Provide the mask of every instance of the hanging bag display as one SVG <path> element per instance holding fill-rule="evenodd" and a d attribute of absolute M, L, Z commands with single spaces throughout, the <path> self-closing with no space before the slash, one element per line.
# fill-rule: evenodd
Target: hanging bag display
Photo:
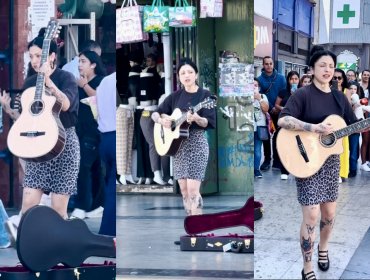
<path fill-rule="evenodd" d="M 189 6 L 187 0 L 176 0 L 175 5 L 174 7 L 170 7 L 169 10 L 169 26 L 172 27 L 189 27 L 196 26 L 196 7 L 192 6 Z"/>
<path fill-rule="evenodd" d="M 200 0 L 200 18 L 213 17 L 222 17 L 223 11 L 223 0 Z"/>
<path fill-rule="evenodd" d="M 124 0 L 122 4 L 121 8 L 116 10 L 116 43 L 130 43 L 144 41 L 148 39 L 147 34 L 143 33 L 142 26 L 142 17 L 140 13 L 140 9 L 141 7 L 137 5 L 136 0 Z"/>
<path fill-rule="evenodd" d="M 147 32 L 154 33 L 158 33 L 169 32 L 169 8 L 168 6 L 164 6 L 163 1 L 164 0 L 153 0 L 152 5 L 150 6 L 145 6 L 144 9 L 144 31 Z"/>

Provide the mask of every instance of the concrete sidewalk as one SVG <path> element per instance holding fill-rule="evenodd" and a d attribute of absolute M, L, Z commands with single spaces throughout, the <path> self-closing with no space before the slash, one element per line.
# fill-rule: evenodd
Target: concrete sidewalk
<path fill-rule="evenodd" d="M 255 222 L 255 254 L 254 279 L 300 279 L 303 266 L 302 256 L 300 251 L 299 232 L 301 221 L 301 208 L 297 200 L 295 180 L 291 175 L 287 181 L 280 180 L 280 170 L 274 169 L 263 173 L 263 179 L 255 179 L 254 184 L 255 199 L 261 201 L 264 206 L 264 217 L 260 220 Z M 319 240 L 318 225 L 316 229 L 315 249 L 313 259 L 315 275 L 319 279 L 340 279 L 345 271 L 355 253 L 368 230 L 370 225 L 370 172 L 358 171 L 358 175 L 354 178 L 349 178 L 340 185 L 335 224 L 329 246 L 330 268 L 327 272 L 321 272 L 317 266 L 317 245 Z M 355 279 L 369 279 L 369 269 L 370 249 L 361 256 L 362 262 L 358 261 L 350 270 Z"/>

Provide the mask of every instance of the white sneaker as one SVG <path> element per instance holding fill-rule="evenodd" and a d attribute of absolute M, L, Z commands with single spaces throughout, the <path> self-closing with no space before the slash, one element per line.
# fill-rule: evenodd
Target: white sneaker
<path fill-rule="evenodd" d="M 173 185 L 174 183 L 172 179 L 169 179 L 168 182 L 169 185 Z"/>
<path fill-rule="evenodd" d="M 86 217 L 89 218 L 98 218 L 102 217 L 104 209 L 102 206 L 99 206 L 99 207 L 91 211 L 85 213 Z"/>
<path fill-rule="evenodd" d="M 13 223 L 12 221 L 8 220 L 5 223 L 5 227 L 8 232 L 10 239 L 11 243 L 14 244 L 16 243 L 17 237 L 17 228 Z"/>
<path fill-rule="evenodd" d="M 281 180 L 287 180 L 288 179 L 288 175 L 286 174 L 281 174 Z"/>
<path fill-rule="evenodd" d="M 70 217 L 71 219 L 75 218 L 84 219 L 86 218 L 86 212 L 84 210 L 77 208 L 75 208 L 71 214 Z"/>
<path fill-rule="evenodd" d="M 366 171 L 370 171 L 370 167 L 366 164 L 368 163 L 365 163 L 361 165 L 360 169 Z"/>
<path fill-rule="evenodd" d="M 153 181 L 158 184 L 161 185 L 166 185 L 167 184 L 162 178 L 158 176 L 159 177 L 154 176 Z"/>
<path fill-rule="evenodd" d="M 368 161 L 367 160 L 367 164 L 370 168 L 370 162 Z"/>
<path fill-rule="evenodd" d="M 339 175 L 338 182 L 338 183 L 342 183 L 342 179 Z"/>

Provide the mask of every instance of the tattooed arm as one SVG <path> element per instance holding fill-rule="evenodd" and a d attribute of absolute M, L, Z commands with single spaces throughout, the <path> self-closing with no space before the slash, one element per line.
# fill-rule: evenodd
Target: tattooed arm
<path fill-rule="evenodd" d="M 333 130 L 332 125 L 329 123 L 325 123 L 313 124 L 301 121 L 298 119 L 291 116 L 284 116 L 278 120 L 278 125 L 283 128 L 290 130 L 300 130 L 314 132 L 324 134 L 328 134 L 332 132 Z"/>

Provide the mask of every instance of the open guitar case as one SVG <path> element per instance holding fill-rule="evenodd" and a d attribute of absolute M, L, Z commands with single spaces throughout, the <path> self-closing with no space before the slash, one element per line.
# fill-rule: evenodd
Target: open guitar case
<path fill-rule="evenodd" d="M 254 235 L 246 235 L 232 234 L 219 236 L 212 233 L 205 233 L 207 232 L 218 229 L 240 226 L 245 226 L 254 232 L 254 221 L 261 219 L 263 215 L 263 206 L 262 202 L 254 201 L 254 197 L 250 197 L 242 208 L 235 210 L 209 214 L 190 216 L 186 217 L 184 221 L 184 226 L 186 233 L 188 234 L 180 237 L 180 250 L 185 251 L 210 251 L 223 252 L 246 253 L 254 253 Z"/>
<path fill-rule="evenodd" d="M 104 260 L 102 264 L 97 264 L 83 263 L 89 256 L 115 258 L 116 254 L 115 242 L 113 237 L 91 233 L 85 222 L 79 219 L 67 220 L 62 219 L 52 208 L 38 205 L 29 209 L 22 217 L 18 229 L 16 245 L 17 254 L 21 264 L 14 267 L 0 267 L 0 280 L 93 280 L 111 280 L 116 279 L 116 264 L 112 261 Z"/>

